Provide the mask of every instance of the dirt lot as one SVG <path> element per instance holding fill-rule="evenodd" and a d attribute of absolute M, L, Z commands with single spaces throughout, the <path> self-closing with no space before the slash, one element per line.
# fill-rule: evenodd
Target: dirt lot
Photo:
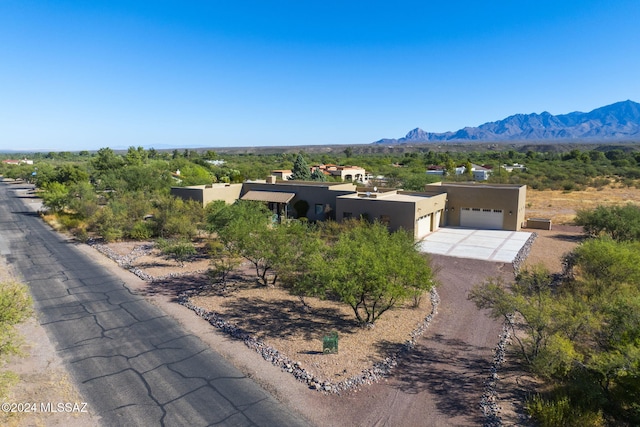
<path fill-rule="evenodd" d="M 527 194 L 526 217 L 529 218 L 539 217 L 552 219 L 553 224 L 562 224 L 567 225 L 572 224 L 576 211 L 583 209 L 591 209 L 601 205 L 617 205 L 627 203 L 640 203 L 640 189 L 636 188 L 621 188 L 609 186 L 598 189 L 592 188 L 582 191 L 574 191 L 568 192 L 557 190 L 548 190 L 540 191 L 527 189 Z"/>

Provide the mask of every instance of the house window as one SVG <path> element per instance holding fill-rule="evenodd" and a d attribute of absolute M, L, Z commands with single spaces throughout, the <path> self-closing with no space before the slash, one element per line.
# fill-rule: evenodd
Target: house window
<path fill-rule="evenodd" d="M 493 212 L 496 213 L 501 213 L 504 212 L 500 209 L 494 209 Z"/>
<path fill-rule="evenodd" d="M 315 213 L 316 215 L 320 215 L 324 212 L 324 208 L 323 204 L 315 204 Z"/>
<path fill-rule="evenodd" d="M 472 208 L 472 211 L 475 211 L 478 212 L 482 210 L 479 208 Z"/>
<path fill-rule="evenodd" d="M 343 219 L 347 219 L 352 217 L 352 213 L 350 212 L 343 212 Z"/>
<path fill-rule="evenodd" d="M 492 209 L 483 209 L 483 212 L 492 212 Z"/>

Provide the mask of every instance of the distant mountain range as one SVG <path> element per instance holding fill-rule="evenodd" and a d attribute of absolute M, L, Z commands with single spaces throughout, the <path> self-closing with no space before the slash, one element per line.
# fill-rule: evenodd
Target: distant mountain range
<path fill-rule="evenodd" d="M 454 132 L 434 133 L 425 131 L 419 128 L 410 131 L 405 137 L 397 139 L 381 139 L 373 144 L 388 144 L 417 143 L 437 141 L 470 141 L 533 140 L 557 140 L 580 139 L 606 140 L 613 139 L 635 139 L 640 140 L 640 104 L 632 101 L 628 100 L 595 109 L 589 113 L 577 112 L 560 115 L 553 115 L 547 112 L 539 114 L 517 114 L 498 121 L 486 123 L 476 127 L 466 127 Z"/>

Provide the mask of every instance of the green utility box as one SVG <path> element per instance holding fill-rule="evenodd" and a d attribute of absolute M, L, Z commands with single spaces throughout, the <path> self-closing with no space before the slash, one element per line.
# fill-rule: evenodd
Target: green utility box
<path fill-rule="evenodd" d="M 338 353 L 338 335 L 335 331 L 328 335 L 323 337 L 323 353 L 326 354 Z"/>

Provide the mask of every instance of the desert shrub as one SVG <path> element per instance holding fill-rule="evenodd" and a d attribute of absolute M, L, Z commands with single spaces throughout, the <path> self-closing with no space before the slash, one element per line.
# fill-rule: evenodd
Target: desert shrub
<path fill-rule="evenodd" d="M 183 240 L 172 241 L 168 240 L 160 240 L 158 247 L 161 249 L 162 254 L 177 261 L 182 267 L 186 261 L 198 253 L 195 247 L 191 242 Z"/>
<path fill-rule="evenodd" d="M 73 231 L 73 235 L 75 236 L 78 241 L 85 243 L 89 240 L 89 234 L 86 229 L 85 227 L 79 227 Z"/>
<path fill-rule="evenodd" d="M 82 223 L 82 221 L 74 215 L 69 214 L 65 213 L 59 213 L 57 218 L 59 223 L 61 224 L 64 229 L 69 230 L 75 229 L 79 227 Z"/>
<path fill-rule="evenodd" d="M 131 239 L 140 240 L 146 240 L 150 239 L 153 235 L 153 225 L 143 220 L 135 223 L 131 229 L 128 233 L 128 235 Z"/>
<path fill-rule="evenodd" d="M 118 241 L 122 239 L 123 237 L 123 231 L 120 229 L 112 227 L 107 227 L 109 228 L 104 228 L 101 232 L 101 234 L 106 243 L 110 243 Z"/>
<path fill-rule="evenodd" d="M 573 403 L 568 396 L 557 396 L 547 400 L 539 395 L 535 395 L 526 402 L 526 408 L 530 415 L 538 422 L 541 427 L 600 427 L 605 425 L 604 419 L 600 411 L 595 412 L 589 408 L 584 408 Z"/>
<path fill-rule="evenodd" d="M 14 339 L 14 335 L 12 326 L 21 322 L 27 318 L 31 313 L 31 305 L 32 303 L 30 295 L 25 285 L 15 282 L 2 282 L 0 285 L 0 357 L 17 351 L 17 347 Z"/>

